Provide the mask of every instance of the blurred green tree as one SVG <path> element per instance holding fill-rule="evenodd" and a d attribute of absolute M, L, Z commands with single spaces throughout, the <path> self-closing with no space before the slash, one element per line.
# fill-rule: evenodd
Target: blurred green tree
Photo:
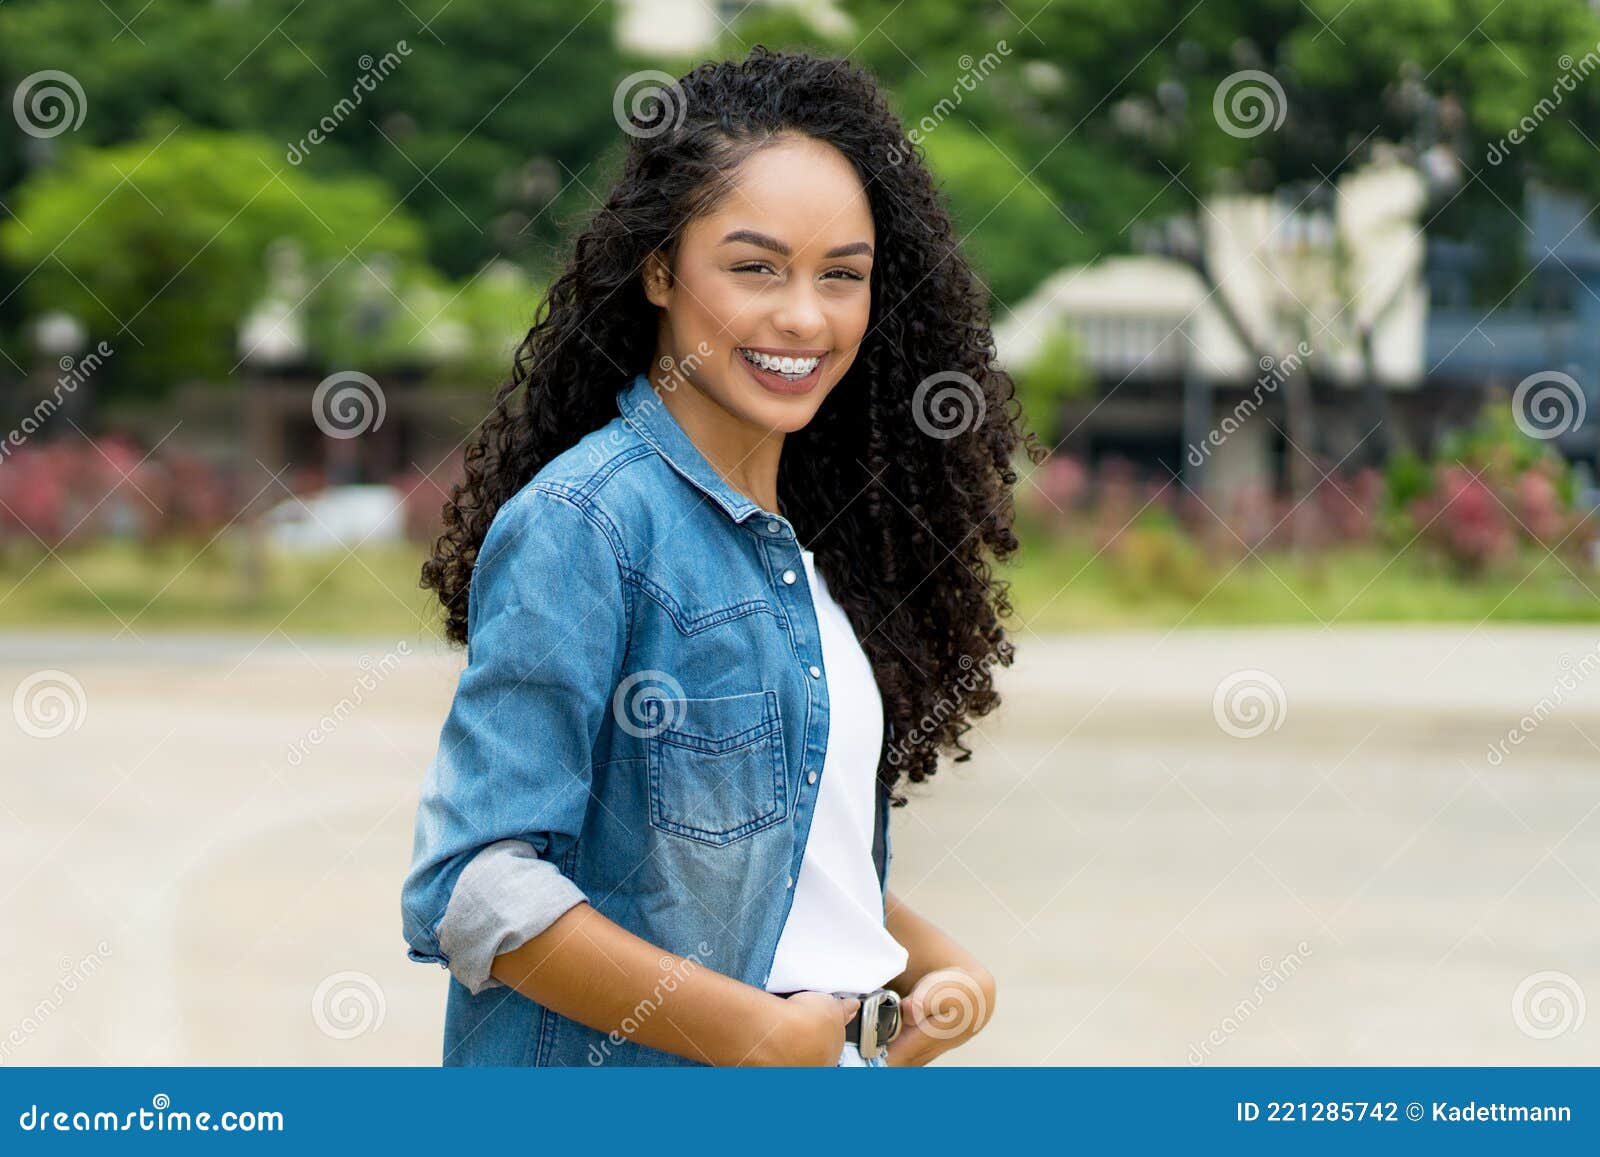
<path fill-rule="evenodd" d="M 0 224 L 0 255 L 26 273 L 22 291 L 34 309 L 65 309 L 83 320 L 94 339 L 105 339 L 117 350 L 109 380 L 121 388 L 156 393 L 183 377 L 226 374 L 234 364 L 237 326 L 268 285 L 266 255 L 272 243 L 288 238 L 321 269 L 383 253 L 414 263 L 423 251 L 422 232 L 378 180 L 356 176 L 324 178 L 291 169 L 267 139 L 169 125 L 122 146 L 72 148 L 28 178 L 12 195 L 14 219 Z"/>
<path fill-rule="evenodd" d="M 114 144 L 131 140 L 152 113 L 176 113 L 195 125 L 255 134 L 277 142 L 277 157 L 324 176 L 357 173 L 382 178 L 425 229 L 428 259 L 451 276 L 469 276 L 495 257 L 511 256 L 536 269 L 548 264 L 567 217 L 590 208 L 606 148 L 622 140 L 612 113 L 612 91 L 628 69 L 614 48 L 612 4 L 576 6 L 556 0 L 344 0 L 309 5 L 299 0 L 200 0 L 150 5 L 141 0 L 13 0 L 0 6 L 0 79 L 9 95 L 24 78 L 46 69 L 67 70 L 81 86 L 87 107 L 81 128 L 47 140 L 16 135 L 13 148 L 0 147 L 0 202 L 31 168 L 46 164 L 68 141 Z"/>

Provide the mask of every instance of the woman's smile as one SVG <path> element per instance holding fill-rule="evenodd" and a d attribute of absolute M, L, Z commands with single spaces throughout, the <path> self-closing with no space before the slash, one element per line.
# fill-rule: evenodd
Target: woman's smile
<path fill-rule="evenodd" d="M 828 352 L 824 350 L 785 350 L 766 347 L 738 347 L 739 361 L 755 382 L 774 393 L 786 395 L 802 395 L 810 392 L 821 380 L 821 368 Z"/>

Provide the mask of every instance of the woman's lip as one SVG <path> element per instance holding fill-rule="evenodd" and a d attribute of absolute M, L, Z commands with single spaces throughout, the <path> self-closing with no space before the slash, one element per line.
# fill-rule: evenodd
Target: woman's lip
<path fill-rule="evenodd" d="M 793 358 L 822 357 L 828 353 L 828 349 L 811 349 L 801 350 L 755 347 L 737 347 L 737 348 L 774 357 L 789 357 Z"/>
<path fill-rule="evenodd" d="M 818 354 L 803 355 L 818 357 L 817 365 L 803 378 L 791 380 L 761 368 L 740 355 L 735 354 L 738 361 L 759 385 L 771 392 L 790 396 L 807 394 L 820 382 L 820 372 L 827 355 L 825 350 Z M 783 356 L 797 356 L 791 353 Z M 753 349 L 755 347 L 739 347 Z"/>

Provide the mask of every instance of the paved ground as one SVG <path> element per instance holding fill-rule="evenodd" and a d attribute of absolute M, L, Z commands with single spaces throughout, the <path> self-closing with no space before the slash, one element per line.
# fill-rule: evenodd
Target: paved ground
<path fill-rule="evenodd" d="M 1023 642 L 1019 665 L 1002 676 L 1008 704 L 971 736 L 976 755 L 895 814 L 894 887 L 981 952 L 999 977 L 1000 1001 L 990 1030 L 963 1058 L 984 1064 L 1600 1063 L 1600 1008 L 1583 1023 L 1584 995 L 1600 1001 L 1600 636 L 1590 628 L 1468 628 L 1120 633 Z M 0 635 L 0 765 L 6 838 L 0 842 L 0 1064 L 432 1064 L 438 1059 L 445 975 L 406 960 L 396 911 L 417 792 L 460 662 L 454 654 L 392 639 L 337 647 L 213 639 L 104 642 Z M 40 739 L 63 724 L 37 671 L 64 670 L 82 689 L 58 682 L 77 727 Z M 312 745 L 318 718 L 359 694 L 359 707 Z M 1495 762 L 1487 754 L 1528 713 L 1531 733 Z M 364 667 L 393 653 L 399 662 L 359 690 Z M 26 682 L 21 718 L 3 707 Z"/>

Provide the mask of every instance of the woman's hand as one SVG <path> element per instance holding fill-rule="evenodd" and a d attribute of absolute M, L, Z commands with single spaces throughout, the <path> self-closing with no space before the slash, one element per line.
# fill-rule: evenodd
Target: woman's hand
<path fill-rule="evenodd" d="M 845 1043 L 845 1026 L 862 1003 L 857 997 L 843 999 L 824 992 L 800 991 L 785 999 L 786 1020 L 773 1032 L 778 1044 L 775 1063 L 789 1066 L 832 1067 L 837 1065 Z"/>
<path fill-rule="evenodd" d="M 888 1047 L 886 1061 L 890 1067 L 925 1065 L 934 1058 L 968 1041 L 987 1024 L 995 1003 L 995 981 L 985 968 L 970 966 L 941 968 L 924 974 L 901 1002 L 902 1028 Z"/>

